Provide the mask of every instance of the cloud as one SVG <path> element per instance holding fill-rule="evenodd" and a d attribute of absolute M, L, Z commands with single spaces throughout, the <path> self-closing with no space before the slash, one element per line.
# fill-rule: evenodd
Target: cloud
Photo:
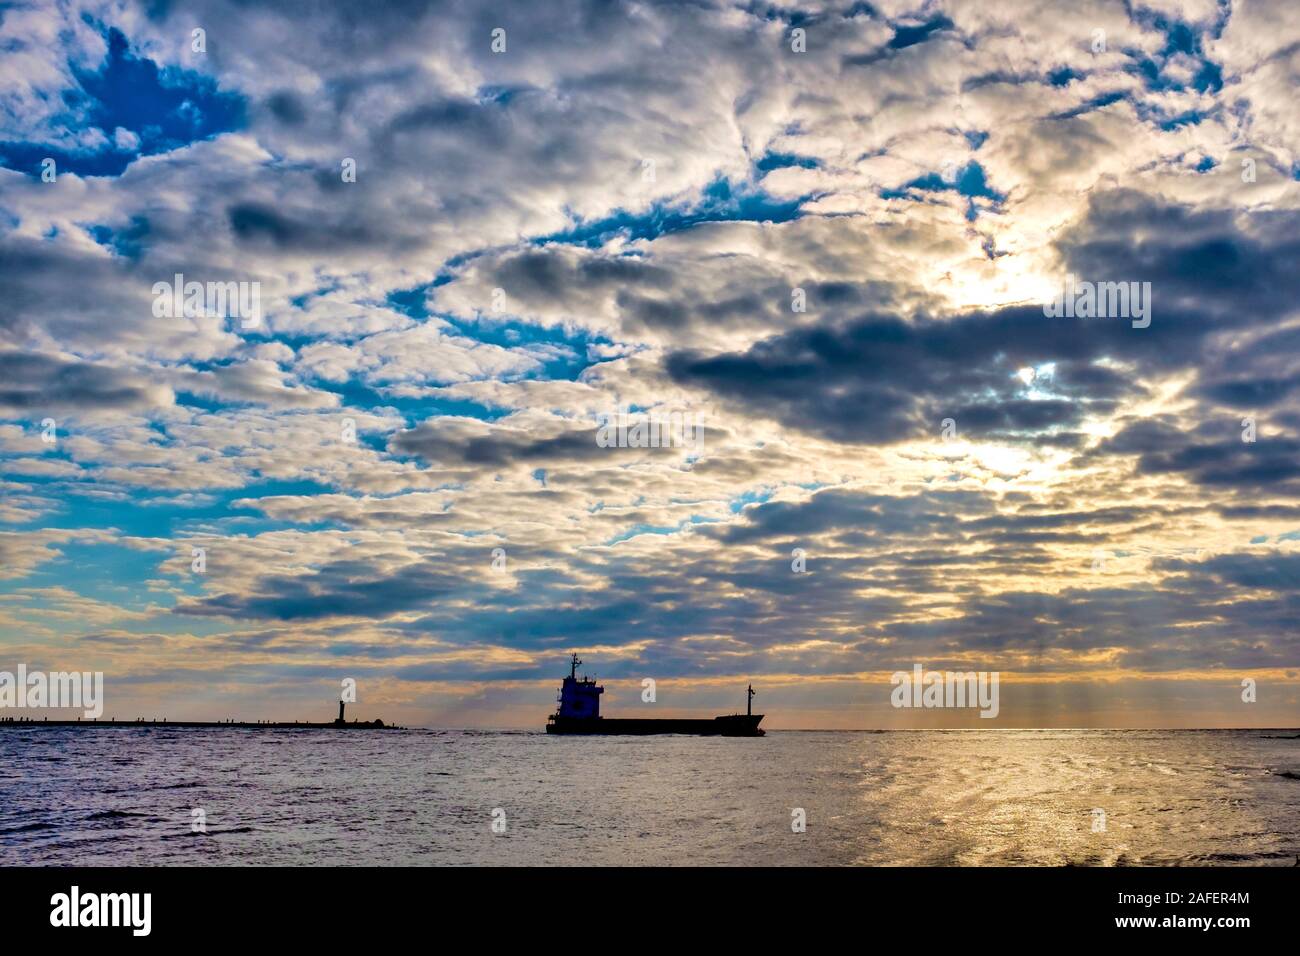
<path fill-rule="evenodd" d="M 0 410 L 24 416 L 66 411 L 133 411 L 171 405 L 175 399 L 171 390 L 149 380 L 146 376 L 114 367 L 85 362 L 67 361 L 50 355 L 9 350 L 0 353 Z"/>
<path fill-rule="evenodd" d="M 1077 679 L 1100 696 L 1116 681 L 1186 673 L 1199 684 L 1286 665 L 1296 634 L 1289 592 L 1300 462 L 1297 347 L 1296 34 L 1287 4 L 1088 0 L 1069 18 L 1042 4 L 880 3 L 807 11 L 731 4 L 391 4 L 364 8 L 292 2 L 257 11 L 223 0 L 174 5 L 86 2 L 6 11 L 0 77 L 0 464 L 3 639 L 26 651 L 101 655 L 152 699 L 211 699 L 204 674 L 297 687 L 353 667 L 422 719 L 421 698 L 436 681 L 539 682 L 572 647 L 590 648 L 610 676 L 800 675 L 849 682 L 920 659 Z M 597 415 L 619 409 L 699 412 L 706 420 L 704 449 L 604 449 L 596 443 Z M 264 322 L 252 329 L 227 316 L 155 317 L 152 287 L 184 279 L 259 282 Z M 1152 320 L 1047 318 L 1041 306 L 1066 278 L 1152 283 Z M 190 570 L 193 546 L 207 548 L 207 572 Z M 57 443 L 40 441 L 43 418 L 57 419 Z"/>

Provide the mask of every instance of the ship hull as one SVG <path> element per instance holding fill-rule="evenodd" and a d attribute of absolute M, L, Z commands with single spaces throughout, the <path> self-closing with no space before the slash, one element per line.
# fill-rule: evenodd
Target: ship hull
<path fill-rule="evenodd" d="M 705 736 L 752 737 L 764 736 L 765 732 L 758 727 L 764 715 L 721 715 L 711 719 L 633 718 L 592 718 L 552 717 L 546 727 L 547 734 L 592 735 L 646 735 L 677 734 Z"/>

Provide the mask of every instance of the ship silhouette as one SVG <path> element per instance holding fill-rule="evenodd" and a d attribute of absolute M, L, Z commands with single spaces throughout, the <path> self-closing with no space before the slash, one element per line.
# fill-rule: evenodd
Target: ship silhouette
<path fill-rule="evenodd" d="M 639 735 L 678 734 L 739 737 L 756 737 L 766 735 L 759 726 L 764 714 L 752 714 L 752 702 L 755 692 L 750 684 L 747 695 L 747 713 L 695 719 L 663 718 L 605 718 L 600 715 L 600 696 L 605 689 L 592 679 L 577 676 L 577 669 L 583 662 L 573 653 L 571 661 L 571 673 L 563 680 L 558 699 L 559 709 L 547 719 L 546 732 L 550 734 L 597 735 Z"/>

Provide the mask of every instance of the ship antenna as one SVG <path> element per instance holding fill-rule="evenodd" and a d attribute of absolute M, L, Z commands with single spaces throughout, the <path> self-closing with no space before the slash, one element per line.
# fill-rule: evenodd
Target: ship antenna
<path fill-rule="evenodd" d="M 578 657 L 576 653 L 572 654 L 571 677 L 576 678 L 576 668 L 583 663 Z"/>
<path fill-rule="evenodd" d="M 747 701 L 747 716 L 752 716 L 752 699 L 756 694 L 752 687 L 751 683 L 748 688 Z"/>

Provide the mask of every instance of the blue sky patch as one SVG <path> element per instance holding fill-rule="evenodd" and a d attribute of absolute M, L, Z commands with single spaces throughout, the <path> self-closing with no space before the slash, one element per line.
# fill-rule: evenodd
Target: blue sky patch
<path fill-rule="evenodd" d="M 68 128 L 100 130 L 107 142 L 98 150 L 70 150 L 52 144 L 20 141 L 0 142 L 0 164 L 38 177 L 43 158 L 54 158 L 59 171 L 91 176 L 118 176 L 136 158 L 167 152 L 245 125 L 245 99 L 239 94 L 219 90 L 215 80 L 197 72 L 176 67 L 159 67 L 153 60 L 134 54 L 125 35 L 111 27 L 105 35 L 108 51 L 104 61 L 96 71 L 73 70 L 79 86 L 63 92 Z"/>
<path fill-rule="evenodd" d="M 882 190 L 881 197 L 887 199 L 904 199 L 913 198 L 910 191 L 937 192 L 954 191 L 968 198 L 967 219 L 973 221 L 978 215 L 978 208 L 975 202 L 976 197 L 987 199 L 998 205 L 1006 199 L 1005 194 L 998 192 L 988 183 L 984 169 L 980 164 L 972 161 L 947 178 L 940 172 L 932 172 L 910 181 L 898 189 Z"/>
<path fill-rule="evenodd" d="M 598 247 L 621 233 L 630 240 L 651 240 L 707 222 L 723 221 L 786 222 L 798 218 L 800 206 L 810 197 L 801 197 L 791 200 L 777 200 L 762 190 L 748 185 L 733 185 L 727 178 L 719 177 L 706 187 L 699 202 L 688 206 L 658 202 L 640 214 L 618 209 L 610 216 L 577 224 L 570 229 L 534 240 L 536 244 L 557 243 Z"/>
<path fill-rule="evenodd" d="M 902 49 L 925 42 L 935 33 L 944 30 L 951 29 L 954 24 L 948 17 L 940 16 L 916 26 L 896 26 L 894 35 L 889 42 L 888 46 L 892 49 Z"/>
<path fill-rule="evenodd" d="M 818 168 L 819 162 L 816 158 L 804 157 L 789 153 L 781 153 L 769 151 L 762 156 L 755 164 L 755 169 L 759 172 L 764 174 L 774 169 L 787 168 L 796 168 L 811 169 Z"/>

